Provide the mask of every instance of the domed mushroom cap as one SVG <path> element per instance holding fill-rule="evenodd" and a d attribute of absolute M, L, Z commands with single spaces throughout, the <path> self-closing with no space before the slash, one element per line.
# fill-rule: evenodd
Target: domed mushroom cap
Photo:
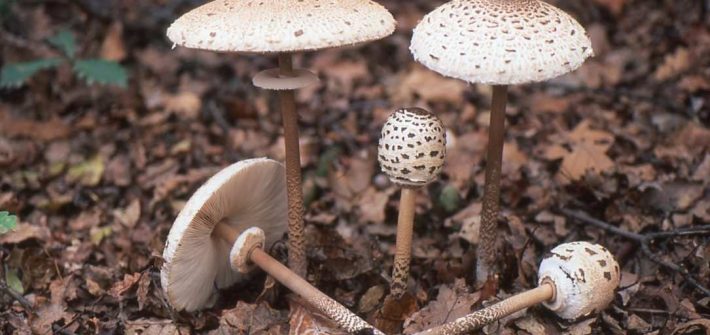
<path fill-rule="evenodd" d="M 499 85 L 518 84 L 541 81 L 555 77 L 577 69 L 593 52 L 591 42 L 582 26 L 573 18 L 558 8 L 538 0 L 454 0 L 439 7 L 425 16 L 415 29 L 410 48 L 415 59 L 429 68 L 444 75 L 474 83 Z"/>
<path fill-rule="evenodd" d="M 436 179 L 440 173 L 444 163 L 446 146 L 445 129 L 442 122 L 436 116 L 421 108 L 404 108 L 396 111 L 389 117 L 382 129 L 378 150 L 378 159 L 382 169 L 394 183 L 407 186 L 421 186 L 429 183 Z"/>
<path fill-rule="evenodd" d="M 195 9 L 182 16 L 169 27 L 167 35 L 176 44 L 191 48 L 218 51 L 266 53 L 311 50 L 348 45 L 379 39 L 388 36 L 394 31 L 395 23 L 393 16 L 382 6 L 370 0 L 260 0 L 215 0 Z"/>
<path fill-rule="evenodd" d="M 267 232 L 265 248 L 282 237 L 287 227 L 287 216 L 285 174 L 283 165 L 275 161 L 261 158 L 242 161 L 234 164 L 220 171 L 199 188 L 189 200 L 179 214 L 170 231 L 163 254 L 164 263 L 161 269 L 161 284 L 170 304 L 176 309 L 191 311 L 210 306 L 216 299 L 216 288 L 225 288 L 243 279 L 243 275 L 231 269 L 229 255 L 232 245 L 223 238 L 212 233 L 218 223 L 228 224 L 240 233 L 250 227 L 259 227 Z"/>
<path fill-rule="evenodd" d="M 614 299 L 615 291 L 620 281 L 620 273 L 619 266 L 611 253 L 602 246 L 585 242 L 573 242 L 560 245 L 553 249 L 548 257 L 543 260 L 538 273 L 540 285 L 544 280 L 551 280 L 555 286 L 555 301 L 543 303 L 546 307 L 565 319 L 573 320 L 603 310 Z"/>

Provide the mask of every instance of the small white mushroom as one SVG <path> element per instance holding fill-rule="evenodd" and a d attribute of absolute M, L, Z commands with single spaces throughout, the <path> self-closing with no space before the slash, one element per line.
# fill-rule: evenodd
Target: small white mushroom
<path fill-rule="evenodd" d="M 576 319 L 602 310 L 613 300 L 615 291 L 620 281 L 620 274 L 619 265 L 609 251 L 602 246 L 585 242 L 573 242 L 558 246 L 551 251 L 549 256 L 542 261 L 538 273 L 540 283 L 548 279 L 555 284 L 555 299 L 544 303 L 546 307 L 565 319 Z"/>
<path fill-rule="evenodd" d="M 396 247 L 390 294 L 395 298 L 399 298 L 405 293 L 409 276 L 409 267 L 411 256 L 411 248 L 416 195 L 416 188 L 423 186 L 435 180 L 441 172 L 445 157 L 446 144 L 445 129 L 442 122 L 434 115 L 421 108 L 405 108 L 396 111 L 389 117 L 382 129 L 378 152 L 378 159 L 382 169 L 394 183 L 402 186 L 397 229 Z"/>
<path fill-rule="evenodd" d="M 441 172 L 444 161 L 446 145 L 445 129 L 442 123 L 436 116 L 421 108 L 404 108 L 396 111 L 388 118 L 382 129 L 378 150 L 378 159 L 382 169 L 394 183 L 404 186 L 412 186 L 416 187 L 425 185 L 435 180 Z"/>
<path fill-rule="evenodd" d="M 539 286 L 535 288 L 511 297 L 500 302 L 443 325 L 418 333 L 414 335 L 457 335 L 471 332 L 485 325 L 536 304 L 541 303 L 562 318 L 573 320 L 601 311 L 612 301 L 620 280 L 620 272 L 618 264 L 609 251 L 602 246 L 586 242 L 572 242 L 556 246 L 541 263 L 539 271 Z"/>

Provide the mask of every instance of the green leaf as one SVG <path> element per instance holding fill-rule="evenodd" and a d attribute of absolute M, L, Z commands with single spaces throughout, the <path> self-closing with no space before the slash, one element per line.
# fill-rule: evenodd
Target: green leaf
<path fill-rule="evenodd" d="M 14 215 L 10 215 L 9 212 L 5 211 L 0 211 L 0 235 L 4 234 L 16 228 L 17 221 L 17 217 Z"/>
<path fill-rule="evenodd" d="M 57 34 L 47 39 L 50 44 L 59 49 L 69 58 L 74 58 L 76 51 L 76 44 L 74 36 L 70 31 L 66 30 L 62 30 Z"/>
<path fill-rule="evenodd" d="M 25 293 L 24 288 L 22 284 L 22 282 L 16 270 L 12 269 L 7 269 L 7 267 L 6 266 L 5 276 L 5 280 L 7 284 L 7 286 L 16 292 L 20 294 L 24 294 Z"/>
<path fill-rule="evenodd" d="M 448 185 L 440 193 L 438 198 L 439 204 L 443 207 L 445 211 L 449 212 L 453 212 L 459 208 L 461 199 L 458 190 L 454 186 Z"/>
<path fill-rule="evenodd" d="M 90 59 L 86 60 L 75 61 L 74 68 L 75 73 L 89 84 L 116 85 L 116 86 L 125 87 L 127 86 L 127 72 L 121 65 L 116 62 L 99 59 Z"/>
<path fill-rule="evenodd" d="M 55 58 L 50 59 L 45 59 L 34 61 L 21 63 L 9 64 L 4 65 L 0 71 L 0 88 L 19 87 L 25 83 L 31 76 L 41 70 L 50 68 L 58 65 L 62 60 Z"/>

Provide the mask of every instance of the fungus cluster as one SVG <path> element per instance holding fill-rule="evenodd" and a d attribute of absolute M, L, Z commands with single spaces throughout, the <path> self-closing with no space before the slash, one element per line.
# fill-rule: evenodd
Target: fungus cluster
<path fill-rule="evenodd" d="M 256 87 L 279 91 L 285 142 L 285 160 L 287 179 L 288 216 L 289 230 L 289 266 L 302 277 L 307 273 L 306 247 L 304 233 L 302 184 L 298 128 L 298 117 L 296 113 L 294 90 L 316 83 L 318 79 L 315 74 L 303 69 L 293 69 L 292 53 L 356 44 L 383 38 L 391 34 L 395 27 L 394 18 L 384 7 L 370 0 L 216 0 L 203 5 L 183 15 L 168 28 L 167 35 L 176 44 L 190 48 L 226 52 L 269 54 L 278 54 L 279 68 L 261 72 L 253 80 Z"/>
<path fill-rule="evenodd" d="M 495 280 L 497 272 L 495 243 L 498 217 L 500 210 L 500 184 L 508 85 L 521 84 L 546 80 L 577 69 L 588 57 L 593 56 L 591 42 L 582 26 L 564 11 L 539 0 L 454 0 L 442 5 L 424 17 L 414 30 L 410 50 L 415 60 L 440 74 L 469 82 L 494 85 L 492 99 L 484 192 L 477 256 L 476 280 L 480 286 L 490 279 Z"/>

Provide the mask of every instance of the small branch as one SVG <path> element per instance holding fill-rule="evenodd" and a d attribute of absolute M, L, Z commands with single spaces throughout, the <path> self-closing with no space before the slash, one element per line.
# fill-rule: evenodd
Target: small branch
<path fill-rule="evenodd" d="M 608 223 L 592 217 L 583 211 L 560 208 L 559 211 L 565 215 L 575 219 L 580 222 L 587 223 L 634 241 L 639 244 L 642 252 L 648 259 L 666 268 L 681 274 L 686 282 L 690 284 L 710 298 L 710 290 L 699 282 L 684 268 L 679 265 L 662 260 L 655 254 L 651 250 L 649 245 L 656 239 L 663 238 L 669 238 L 683 236 L 706 235 L 710 235 L 710 225 L 706 225 L 663 232 L 640 234 L 627 231 L 619 228 Z"/>
<path fill-rule="evenodd" d="M 34 313 L 33 309 L 32 304 L 19 293 L 7 285 L 4 281 L 0 281 L 0 292 L 4 293 L 12 298 L 22 305 L 25 310 L 32 314 Z"/>

